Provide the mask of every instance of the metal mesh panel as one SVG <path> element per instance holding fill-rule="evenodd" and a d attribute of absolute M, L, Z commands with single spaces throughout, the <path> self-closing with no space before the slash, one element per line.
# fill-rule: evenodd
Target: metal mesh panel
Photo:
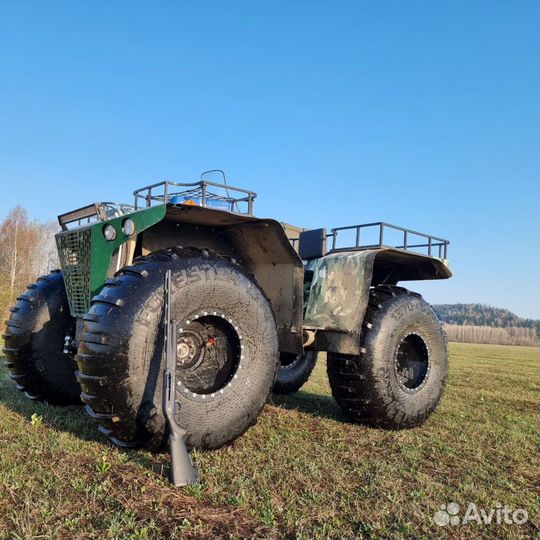
<path fill-rule="evenodd" d="M 91 229 L 85 229 L 67 232 L 56 236 L 57 245 L 70 307 L 71 314 L 75 317 L 82 317 L 89 309 L 91 297 L 90 284 L 90 274 L 91 233 Z"/>

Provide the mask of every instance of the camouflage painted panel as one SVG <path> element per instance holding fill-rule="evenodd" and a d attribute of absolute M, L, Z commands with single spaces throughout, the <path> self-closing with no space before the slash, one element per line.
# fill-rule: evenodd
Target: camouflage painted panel
<path fill-rule="evenodd" d="M 349 332 L 359 332 L 361 323 L 367 306 L 374 261 L 377 250 L 367 250 L 359 252 L 331 254 L 311 262 L 309 268 L 314 274 L 307 304 L 304 326 L 308 328 L 313 328 Z"/>

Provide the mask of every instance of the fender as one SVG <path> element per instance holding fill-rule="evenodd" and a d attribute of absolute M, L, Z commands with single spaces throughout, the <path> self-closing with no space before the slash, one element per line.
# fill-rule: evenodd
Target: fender
<path fill-rule="evenodd" d="M 282 225 L 277 220 L 260 218 L 201 206 L 181 204 L 168 204 L 163 220 L 143 232 L 140 242 L 141 255 L 172 246 L 193 246 L 209 249 L 221 255 L 236 260 L 248 273 L 252 274 L 270 302 L 276 320 L 280 350 L 298 354 L 302 353 L 303 279 L 303 263 L 289 241 Z"/>
<path fill-rule="evenodd" d="M 306 308 L 304 328 L 310 330 L 323 330 L 327 335 L 318 339 L 317 349 L 344 352 L 344 346 L 349 354 L 358 354 L 358 340 L 369 298 L 370 287 L 382 284 L 395 284 L 399 281 L 437 279 L 446 279 L 452 276 L 448 261 L 398 249 L 380 248 L 380 249 L 333 253 L 310 262 L 308 268 L 314 272 Z"/>

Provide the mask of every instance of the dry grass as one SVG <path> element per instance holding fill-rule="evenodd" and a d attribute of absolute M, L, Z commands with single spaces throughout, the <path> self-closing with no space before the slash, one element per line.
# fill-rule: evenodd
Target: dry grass
<path fill-rule="evenodd" d="M 0 538 L 187 538 L 266 537 L 279 538 L 529 538 L 538 534 L 539 464 L 537 442 L 538 350 L 532 348 L 451 344 L 451 376 L 444 401 L 432 418 L 420 429 L 391 433 L 347 423 L 329 394 L 324 359 L 302 392 L 267 405 L 256 426 L 228 448 L 195 455 L 202 469 L 202 483 L 183 490 L 171 490 L 163 474 L 167 467 L 167 456 L 135 452 L 125 453 L 108 446 L 79 408 L 58 409 L 28 402 L 13 389 L 3 369 L 0 373 Z M 529 511 L 529 521 L 524 525 L 509 525 L 437 527 L 431 519 L 441 504 L 452 501 L 465 505 L 470 501 L 487 510 L 498 502 Z"/>

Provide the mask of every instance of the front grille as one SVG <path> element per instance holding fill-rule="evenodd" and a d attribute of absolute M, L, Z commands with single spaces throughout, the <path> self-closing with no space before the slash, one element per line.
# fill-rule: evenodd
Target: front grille
<path fill-rule="evenodd" d="M 90 281 L 91 263 L 90 259 L 91 249 L 91 228 L 60 233 L 56 237 L 56 241 L 70 307 L 71 314 L 75 317 L 82 317 L 89 309 L 91 297 L 91 286 Z"/>

